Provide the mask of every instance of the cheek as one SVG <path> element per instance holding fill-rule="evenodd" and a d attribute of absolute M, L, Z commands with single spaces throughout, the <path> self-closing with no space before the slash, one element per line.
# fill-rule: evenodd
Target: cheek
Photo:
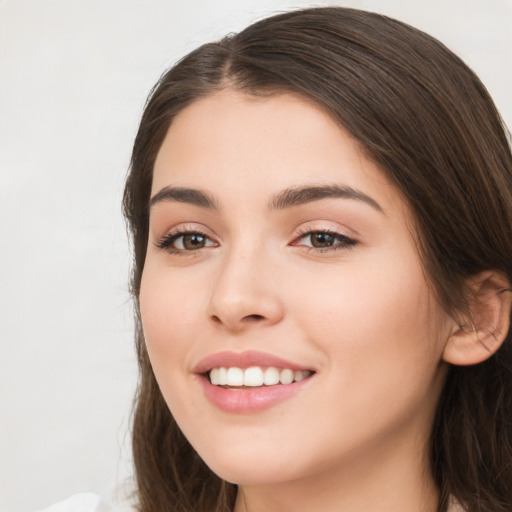
<path fill-rule="evenodd" d="M 174 367 L 183 366 L 184 362 L 182 355 L 185 349 L 185 345 L 179 341 L 185 339 L 192 328 L 197 322 L 197 300 L 194 301 L 190 294 L 180 292 L 184 288 L 179 281 L 160 271 L 156 272 L 149 264 L 144 270 L 141 283 L 140 298 L 140 311 L 146 344 L 152 365 L 158 380 L 160 375 L 170 365 Z"/>
<path fill-rule="evenodd" d="M 329 409 L 332 417 L 328 436 L 336 436 L 343 430 L 346 439 L 351 439 L 356 444 L 368 444 L 373 433 L 404 432 L 405 426 L 415 421 L 419 432 L 428 427 L 443 383 L 443 372 L 438 369 L 441 357 L 442 323 L 436 321 L 445 314 L 438 310 L 422 277 L 421 269 L 413 265 L 408 268 L 400 267 L 386 273 L 376 268 L 366 272 L 342 272 L 328 280 L 329 290 L 317 285 L 312 288 L 308 298 L 302 297 L 296 304 L 297 317 L 302 324 L 302 330 L 308 332 L 310 341 L 324 354 L 322 371 L 325 383 L 319 408 Z M 338 404 L 333 411 L 332 403 Z"/>
<path fill-rule="evenodd" d="M 433 299 L 416 257 L 405 257 L 403 252 L 401 258 L 394 254 L 373 261 L 371 265 L 349 265 L 345 268 L 333 268 L 331 274 L 300 284 L 309 291 L 296 299 L 294 308 L 297 320 L 310 335 L 315 344 L 326 354 L 326 364 L 337 376 L 338 384 L 350 389 L 367 389 L 371 378 L 383 386 L 396 386 L 398 380 L 409 380 L 412 385 L 424 386 L 434 373 L 441 357 L 443 343 L 445 314 Z"/>
<path fill-rule="evenodd" d="M 147 266 L 144 271 L 140 293 L 140 308 L 146 346 L 155 377 L 168 406 L 183 430 L 189 430 L 188 423 L 200 414 L 200 404 L 190 399 L 189 390 L 191 383 L 191 349 L 198 334 L 198 297 L 190 293 L 185 293 L 181 290 L 191 290 L 185 283 L 181 283 L 177 275 Z"/>

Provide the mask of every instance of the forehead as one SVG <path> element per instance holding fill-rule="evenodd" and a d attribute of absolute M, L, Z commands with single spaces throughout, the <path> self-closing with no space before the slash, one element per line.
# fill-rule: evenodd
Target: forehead
<path fill-rule="evenodd" d="M 221 195 L 231 191 L 241 198 L 275 194 L 284 188 L 311 185 L 335 184 L 361 189 L 369 195 L 376 194 L 389 204 L 403 203 L 396 189 L 377 166 L 366 157 L 361 147 L 322 107 L 298 95 L 286 93 L 263 97 L 249 95 L 228 89 L 201 98 L 184 109 L 174 118 L 157 156 L 154 168 L 153 195 L 164 187 L 171 185 L 204 188 Z"/>

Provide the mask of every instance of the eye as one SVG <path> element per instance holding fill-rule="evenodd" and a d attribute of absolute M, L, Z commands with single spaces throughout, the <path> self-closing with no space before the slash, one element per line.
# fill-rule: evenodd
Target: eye
<path fill-rule="evenodd" d="M 323 231 L 309 231 L 300 235 L 292 245 L 303 246 L 313 249 L 316 249 L 320 251 L 333 250 L 352 247 L 358 243 L 357 241 L 342 234 L 332 231 L 327 230 Z"/>
<path fill-rule="evenodd" d="M 161 249 L 165 249 L 171 253 L 190 252 L 209 247 L 213 247 L 217 245 L 209 236 L 197 231 L 188 231 L 184 232 L 170 233 L 166 235 L 161 239 L 160 239 L 156 245 Z"/>

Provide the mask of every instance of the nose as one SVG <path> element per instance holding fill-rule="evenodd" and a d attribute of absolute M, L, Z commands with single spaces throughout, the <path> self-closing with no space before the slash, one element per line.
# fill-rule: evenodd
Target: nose
<path fill-rule="evenodd" d="M 218 274 L 214 282 L 210 299 L 208 314 L 212 321 L 230 331 L 235 332 L 243 331 L 249 328 L 259 326 L 270 326 L 280 322 L 284 315 L 284 310 L 278 283 L 279 271 L 276 265 L 260 251 L 250 254 L 246 251 L 242 253 L 233 251 L 220 266 Z"/>

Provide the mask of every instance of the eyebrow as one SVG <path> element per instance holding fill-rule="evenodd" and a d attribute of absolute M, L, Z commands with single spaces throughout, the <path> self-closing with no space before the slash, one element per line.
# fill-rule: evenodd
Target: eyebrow
<path fill-rule="evenodd" d="M 285 189 L 274 196 L 269 203 L 270 210 L 280 210 L 289 208 L 328 198 L 341 198 L 361 201 L 367 204 L 379 212 L 383 213 L 383 209 L 374 199 L 362 192 L 351 187 L 335 185 L 325 185 L 321 186 L 305 186 Z M 212 196 L 205 192 L 198 189 L 168 186 L 162 189 L 151 198 L 150 203 L 151 207 L 160 202 L 169 201 L 182 202 L 198 206 L 202 208 L 215 210 L 218 209 L 218 203 Z"/>
<path fill-rule="evenodd" d="M 362 192 L 351 187 L 335 185 L 327 185 L 323 186 L 308 186 L 286 189 L 274 196 L 270 203 L 270 208 L 276 210 L 284 209 L 323 199 L 332 198 L 339 198 L 357 200 L 364 202 L 379 212 L 384 213 L 382 207 L 374 199 Z"/>
<path fill-rule="evenodd" d="M 162 189 L 151 198 L 150 203 L 150 207 L 151 207 L 158 203 L 165 201 L 171 201 L 187 203 L 208 209 L 218 209 L 215 199 L 205 192 L 197 189 L 179 187 L 167 186 Z"/>

